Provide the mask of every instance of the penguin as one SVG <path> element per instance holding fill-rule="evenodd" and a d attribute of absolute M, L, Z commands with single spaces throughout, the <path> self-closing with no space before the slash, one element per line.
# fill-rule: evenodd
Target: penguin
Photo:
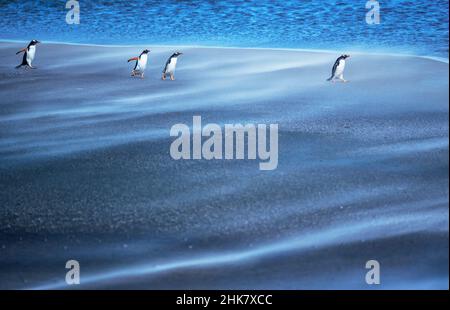
<path fill-rule="evenodd" d="M 139 57 L 134 57 L 129 59 L 128 62 L 135 61 L 136 61 L 134 69 L 132 71 L 131 76 L 139 76 L 139 74 L 141 78 L 144 78 L 144 72 L 146 68 L 147 64 L 149 50 L 145 49 L 140 55 Z"/>
<path fill-rule="evenodd" d="M 170 56 L 165 65 L 164 69 L 162 73 L 162 80 L 164 80 L 166 79 L 166 75 L 169 74 L 172 81 L 175 79 L 174 76 L 174 72 L 176 68 L 178 57 L 184 53 L 176 52 Z"/>
<path fill-rule="evenodd" d="M 35 69 L 37 68 L 32 66 L 32 63 L 35 57 L 36 49 L 37 44 L 42 43 L 36 40 L 32 40 L 27 47 L 17 52 L 16 55 L 20 54 L 20 53 L 24 52 L 22 63 L 20 65 L 16 66 L 16 70 L 17 69 L 23 66 L 27 68 Z"/>
<path fill-rule="evenodd" d="M 336 61 L 332 69 L 332 72 L 331 77 L 326 81 L 335 81 L 335 79 L 338 79 L 343 82 L 348 82 L 348 81 L 344 79 L 344 72 L 346 64 L 346 59 L 350 57 L 349 55 L 343 54 L 345 55 L 341 55 Z"/>

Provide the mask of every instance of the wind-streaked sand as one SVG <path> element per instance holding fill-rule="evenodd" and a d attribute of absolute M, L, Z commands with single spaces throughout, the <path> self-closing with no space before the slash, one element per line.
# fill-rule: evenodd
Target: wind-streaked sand
<path fill-rule="evenodd" d="M 326 82 L 337 55 L 332 53 L 255 49 L 108 47 L 44 44 L 37 49 L 36 70 L 14 70 L 21 58 L 14 53 L 22 46 L 15 43 L 0 43 L 0 288 L 64 288 L 65 262 L 70 259 L 78 259 L 82 267 L 82 288 L 274 289 L 374 289 L 365 284 L 365 261 L 376 258 L 382 265 L 382 289 L 448 289 L 448 210 L 449 202 L 448 149 L 449 115 L 448 106 L 449 64 L 428 59 L 402 56 L 351 55 L 346 72 L 347 84 Z M 259 171 L 257 161 L 173 161 L 169 154 L 171 126 L 177 123 L 191 124 L 193 115 L 201 115 L 205 123 L 278 123 L 280 128 L 279 165 L 277 170 L 269 172 Z M 149 67 L 143 80 L 129 77 L 132 66 L 125 61 L 145 48 L 150 48 Z M 175 50 L 183 51 L 174 82 L 159 80 L 167 56 Z"/>

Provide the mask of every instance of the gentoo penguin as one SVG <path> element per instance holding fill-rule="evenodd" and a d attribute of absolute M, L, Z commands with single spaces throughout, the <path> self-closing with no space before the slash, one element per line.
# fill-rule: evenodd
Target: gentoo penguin
<path fill-rule="evenodd" d="M 164 69 L 162 73 L 162 80 L 164 80 L 166 79 L 166 75 L 169 74 L 171 80 L 174 80 L 174 72 L 176 68 L 178 57 L 183 54 L 179 52 L 175 52 L 174 54 L 170 56 L 165 65 Z"/>
<path fill-rule="evenodd" d="M 142 78 L 144 78 L 144 72 L 146 68 L 147 64 L 149 50 L 145 49 L 140 55 L 139 57 L 134 57 L 129 59 L 128 62 L 132 61 L 136 61 L 136 63 L 134 68 L 132 71 L 131 76 L 141 75 L 139 76 Z"/>
<path fill-rule="evenodd" d="M 36 45 L 41 42 L 36 40 L 32 40 L 27 47 L 17 52 L 16 55 L 20 54 L 20 53 L 24 52 L 22 63 L 20 65 L 16 66 L 17 69 L 23 66 L 27 67 L 25 68 L 30 68 L 34 69 L 36 68 L 32 66 L 32 63 L 35 57 L 36 49 Z"/>
<path fill-rule="evenodd" d="M 344 72 L 346 64 L 346 59 L 350 57 L 351 56 L 347 55 L 344 54 L 337 59 L 333 67 L 331 77 L 326 81 L 335 81 L 335 79 L 338 79 L 343 82 L 347 82 L 348 81 L 344 79 Z"/>

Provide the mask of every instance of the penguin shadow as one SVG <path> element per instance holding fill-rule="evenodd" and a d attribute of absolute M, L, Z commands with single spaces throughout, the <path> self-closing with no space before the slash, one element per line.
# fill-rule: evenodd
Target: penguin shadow
<path fill-rule="evenodd" d="M 20 66 L 16 66 L 15 69 L 17 70 L 30 71 L 38 69 L 38 67 L 36 66 L 31 67 L 29 66 L 24 66 L 18 65 Z"/>
<path fill-rule="evenodd" d="M 328 82 L 333 85 L 344 84 L 350 83 L 350 80 L 343 80 L 345 81 L 339 80 L 335 80 L 331 81 L 325 81 Z"/>
<path fill-rule="evenodd" d="M 33 68 L 29 68 L 24 66 L 24 67 L 17 68 L 15 67 L 11 69 L 9 76 L 12 78 L 16 77 L 19 78 L 30 81 L 35 79 L 41 77 L 45 76 L 42 69 L 38 70 L 37 71 L 38 67 L 33 66 Z"/>
<path fill-rule="evenodd" d="M 130 77 L 134 79 L 137 79 L 138 78 L 142 80 L 143 78 L 144 80 L 144 73 L 142 72 L 133 70 L 131 73 Z"/>

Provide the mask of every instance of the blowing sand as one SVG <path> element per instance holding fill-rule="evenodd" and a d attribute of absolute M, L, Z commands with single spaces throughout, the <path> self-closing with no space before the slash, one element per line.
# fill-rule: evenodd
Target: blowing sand
<path fill-rule="evenodd" d="M 151 48 L 146 79 L 130 78 L 132 66 L 125 61 L 147 47 L 107 47 L 45 44 L 39 46 L 35 62 L 38 70 L 15 70 L 21 58 L 14 54 L 22 46 L 14 43 L 0 43 L 0 288 L 65 288 L 65 261 L 76 258 L 82 266 L 81 288 L 217 289 L 374 289 L 365 283 L 365 262 L 374 258 L 382 264 L 381 289 L 448 289 L 449 157 L 448 64 L 418 57 L 355 54 L 349 59 L 345 77 L 351 82 L 332 84 L 326 81 L 337 55 L 332 53 L 257 49 L 186 48 Z M 191 124 L 193 115 L 200 115 L 205 123 L 279 123 L 279 164 L 275 171 L 259 171 L 257 161 L 173 161 L 169 154 L 171 126 L 177 123 Z M 175 50 L 182 50 L 174 81 L 160 81 L 161 72 L 168 56 Z"/>

